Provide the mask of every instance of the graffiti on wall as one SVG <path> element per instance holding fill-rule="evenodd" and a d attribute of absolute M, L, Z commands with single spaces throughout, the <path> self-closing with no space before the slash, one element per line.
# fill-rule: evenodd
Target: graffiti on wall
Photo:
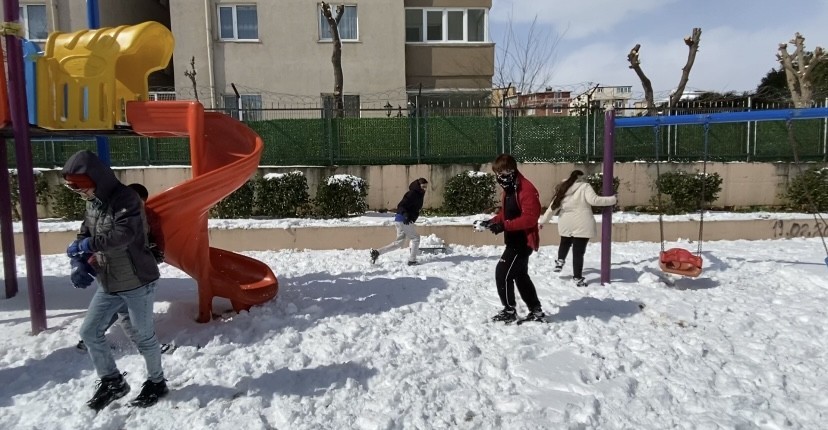
<path fill-rule="evenodd" d="M 774 238 L 785 238 L 802 237 L 806 238 L 815 237 L 822 237 L 826 233 L 828 233 L 828 226 L 826 223 L 814 220 L 806 222 L 800 221 L 794 221 L 776 220 L 773 225 L 772 229 Z"/>

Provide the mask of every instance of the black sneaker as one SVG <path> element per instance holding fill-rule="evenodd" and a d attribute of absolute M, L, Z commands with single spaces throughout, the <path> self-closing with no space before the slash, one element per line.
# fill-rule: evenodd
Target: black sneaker
<path fill-rule="evenodd" d="M 505 307 L 503 310 L 491 318 L 493 322 L 503 322 L 508 323 L 513 322 L 517 320 L 516 312 L 514 308 L 510 307 Z"/>
<path fill-rule="evenodd" d="M 554 272 L 561 272 L 565 264 L 565 260 L 557 259 L 556 258 L 555 263 Z"/>
<path fill-rule="evenodd" d="M 576 287 L 586 287 L 587 285 L 587 284 L 584 277 L 579 277 L 581 278 L 573 278 L 573 279 L 576 283 Z"/>
<path fill-rule="evenodd" d="M 545 322 L 545 315 L 541 308 L 539 307 L 532 310 L 523 318 L 517 321 L 518 325 L 519 325 L 525 322 Z"/>
<path fill-rule="evenodd" d="M 158 400 L 166 395 L 169 391 L 164 380 L 156 383 L 149 380 L 146 380 L 142 386 L 141 393 L 136 398 L 129 402 L 130 406 L 143 408 L 152 406 L 157 403 Z"/>
<path fill-rule="evenodd" d="M 409 266 L 413 266 L 418 265 L 418 262 L 416 261 L 408 261 L 407 264 Z"/>
<path fill-rule="evenodd" d="M 371 263 L 374 264 L 375 264 L 379 256 L 380 255 L 378 251 L 374 249 L 371 249 L 370 252 Z"/>
<path fill-rule="evenodd" d="M 86 404 L 95 411 L 99 411 L 114 401 L 125 396 L 130 391 L 130 387 L 124 377 L 126 373 L 120 374 L 115 377 L 109 378 L 103 378 L 98 381 L 96 391 L 93 397 Z"/>
<path fill-rule="evenodd" d="M 87 348 L 83 340 L 81 340 L 77 343 L 76 347 L 77 349 L 85 351 L 87 350 Z"/>

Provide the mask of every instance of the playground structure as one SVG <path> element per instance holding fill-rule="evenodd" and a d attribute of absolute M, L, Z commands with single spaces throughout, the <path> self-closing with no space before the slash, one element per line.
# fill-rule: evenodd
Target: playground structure
<path fill-rule="evenodd" d="M 103 135 L 119 126 L 131 127 L 131 132 L 149 137 L 184 136 L 189 137 L 192 171 L 192 178 L 149 198 L 146 205 L 157 214 L 163 239 L 166 261 L 194 278 L 198 284 L 199 308 L 197 321 L 206 322 L 212 320 L 212 301 L 215 296 L 229 299 L 234 310 L 239 311 L 272 299 L 278 293 L 278 281 L 270 268 L 264 263 L 239 254 L 209 246 L 207 221 L 210 208 L 245 183 L 256 172 L 263 148 L 262 139 L 247 126 L 223 114 L 205 112 L 200 103 L 193 101 L 147 101 L 147 77 L 151 72 L 167 67 L 173 51 L 174 39 L 168 28 L 154 22 L 146 22 L 138 25 L 63 33 L 51 33 L 43 56 L 36 59 L 36 83 L 35 91 L 37 126 L 54 135 L 65 133 Z M 4 128 L 11 123 L 14 131 L 19 165 L 22 171 L 31 166 L 26 101 L 16 83 L 21 81 L 22 57 L 12 59 L 20 50 L 20 40 L 7 35 L 9 54 L 11 91 L 6 95 L 7 80 L 3 75 L 0 96 L 0 119 Z M 25 195 L 30 188 L 33 202 L 33 180 L 21 174 L 21 196 L 33 333 L 46 329 L 35 210 L 26 211 Z M 10 214 L 0 214 L 3 218 L 3 256 L 6 270 L 7 296 L 11 297 L 8 277 L 15 278 L 13 242 L 7 247 L 6 237 L 11 237 Z"/>
<path fill-rule="evenodd" d="M 801 170 L 797 152 L 797 145 L 793 130 L 794 121 L 800 120 L 828 118 L 828 108 L 811 108 L 807 109 L 787 109 L 688 115 L 616 118 L 612 111 L 607 112 L 605 120 L 605 153 L 604 164 L 611 163 L 616 129 L 620 128 L 651 127 L 653 131 L 657 168 L 660 161 L 658 157 L 660 127 L 680 125 L 704 125 L 704 166 L 706 167 L 708 148 L 708 138 L 711 124 L 719 124 L 741 122 L 776 121 L 785 121 L 788 131 L 788 137 L 797 167 Z M 662 218 L 660 213 L 659 221 L 661 240 L 661 250 L 658 260 L 662 271 L 682 276 L 697 277 L 702 273 L 703 260 L 702 255 L 704 208 L 702 196 L 701 201 L 699 226 L 698 249 L 695 255 L 683 248 L 675 248 L 665 249 L 665 238 Z M 605 238 L 602 241 L 602 261 L 601 278 L 609 280 L 609 240 Z M 825 224 L 820 218 L 809 191 L 807 190 L 816 225 Z M 611 188 L 607 188 L 607 172 L 605 167 L 604 192 L 612 192 Z M 828 247 L 821 229 L 820 235 L 827 255 Z M 606 225 L 608 221 L 605 213 L 605 233 L 609 231 Z M 824 261 L 828 266 L 828 255 Z M 661 194 L 659 189 L 659 200 Z"/>

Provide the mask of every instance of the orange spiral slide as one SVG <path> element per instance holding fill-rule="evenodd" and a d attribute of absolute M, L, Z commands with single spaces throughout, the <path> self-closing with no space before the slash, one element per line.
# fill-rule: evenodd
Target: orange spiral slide
<path fill-rule="evenodd" d="M 197 281 L 199 296 L 198 322 L 206 322 L 212 319 L 212 301 L 215 296 L 229 299 L 235 311 L 244 310 L 272 299 L 278 293 L 278 281 L 269 266 L 262 262 L 239 254 L 209 246 L 207 219 L 210 208 L 244 184 L 257 170 L 263 148 L 263 141 L 255 132 L 240 122 L 222 113 L 205 112 L 201 104 L 193 101 L 175 101 L 143 102 L 131 101 L 126 104 L 127 119 L 136 133 L 151 137 L 189 136 L 192 170 L 192 178 L 165 191 L 150 197 L 146 205 L 157 214 L 163 239 L 166 262 L 182 270 Z"/>

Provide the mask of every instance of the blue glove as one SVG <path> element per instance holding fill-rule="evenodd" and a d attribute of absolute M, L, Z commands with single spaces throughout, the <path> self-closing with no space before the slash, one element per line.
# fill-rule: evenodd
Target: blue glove
<path fill-rule="evenodd" d="M 70 277 L 72 284 L 75 288 L 85 288 L 92 284 L 95 279 L 96 271 L 87 261 L 89 254 L 81 254 L 75 256 L 70 259 L 70 264 L 72 268 Z"/>
<path fill-rule="evenodd" d="M 92 253 L 91 244 L 91 239 L 88 237 L 81 239 L 77 239 L 70 244 L 67 248 L 67 256 L 72 257 L 78 256 L 84 253 Z"/>
<path fill-rule="evenodd" d="M 493 224 L 489 224 L 488 228 L 492 233 L 496 235 L 503 232 L 504 230 L 504 225 L 501 223 L 491 223 Z"/>

